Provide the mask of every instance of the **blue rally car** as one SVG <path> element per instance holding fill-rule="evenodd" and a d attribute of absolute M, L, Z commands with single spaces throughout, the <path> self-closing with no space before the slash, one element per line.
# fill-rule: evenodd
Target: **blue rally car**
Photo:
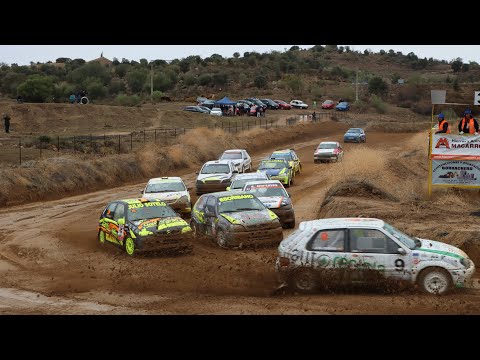
<path fill-rule="evenodd" d="M 334 108 L 338 111 L 348 111 L 350 108 L 350 106 L 348 102 L 341 102 Z"/>
<path fill-rule="evenodd" d="M 358 143 L 362 142 L 366 143 L 366 135 L 363 129 L 361 128 L 351 128 L 347 130 L 347 131 L 344 135 L 344 143 L 349 142 L 358 142 Z"/>
<path fill-rule="evenodd" d="M 293 175 L 294 177 L 293 169 L 285 159 L 266 159 L 261 161 L 259 166 L 257 172 L 262 172 L 267 174 L 271 180 L 278 180 L 287 187 L 290 187 L 293 183 Z"/>

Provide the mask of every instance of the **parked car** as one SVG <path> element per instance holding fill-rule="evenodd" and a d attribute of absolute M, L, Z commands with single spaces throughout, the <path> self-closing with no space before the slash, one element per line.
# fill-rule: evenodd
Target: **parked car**
<path fill-rule="evenodd" d="M 279 108 L 279 104 L 270 99 L 260 99 L 260 101 L 267 105 L 267 109 L 278 110 Z"/>
<path fill-rule="evenodd" d="M 206 114 L 207 113 L 210 114 L 211 110 L 211 109 L 205 106 L 199 105 L 198 107 L 204 110 Z"/>
<path fill-rule="evenodd" d="M 228 160 L 232 161 L 235 165 L 239 173 L 243 173 L 247 171 L 251 171 L 252 167 L 252 163 L 251 158 L 247 151 L 244 149 L 233 149 L 229 150 L 225 150 L 220 157 L 219 160 Z"/>
<path fill-rule="evenodd" d="M 236 174 L 233 178 L 230 187 L 225 188 L 228 191 L 237 191 L 242 190 L 245 184 L 250 181 L 263 180 L 270 180 L 270 178 L 266 173 L 260 172 L 253 172 L 255 173 L 250 173 Z"/>
<path fill-rule="evenodd" d="M 257 98 L 249 98 L 245 99 L 247 100 L 262 108 L 263 110 L 267 109 L 267 105 L 261 101 Z"/>
<path fill-rule="evenodd" d="M 338 111 L 348 111 L 350 108 L 350 106 L 348 102 L 341 102 L 334 108 Z"/>
<path fill-rule="evenodd" d="M 292 100 L 290 103 L 290 105 L 294 108 L 303 109 L 307 109 L 308 107 L 308 105 L 302 101 L 300 100 Z"/>
<path fill-rule="evenodd" d="M 411 237 L 380 219 L 368 218 L 329 218 L 301 222 L 298 230 L 281 242 L 278 248 L 278 257 L 276 263 L 276 269 L 281 279 L 296 291 L 310 293 L 323 285 L 350 284 L 359 282 L 376 284 L 383 279 L 394 281 L 405 281 L 419 286 L 422 291 L 432 294 L 443 294 L 455 287 L 463 287 L 475 272 L 475 264 L 461 249 L 441 242 L 415 237 Z"/>
<path fill-rule="evenodd" d="M 210 109 L 212 109 L 214 107 L 215 101 L 213 100 L 207 100 L 203 101 L 204 102 L 197 104 L 200 106 L 204 106 Z"/>
<path fill-rule="evenodd" d="M 245 246 L 252 245 L 279 243 L 283 238 L 283 232 L 278 216 L 270 210 L 265 207 L 265 205 L 252 194 L 243 192 L 217 192 L 204 195 L 199 198 L 194 206 L 192 213 L 191 226 L 195 237 L 202 236 L 206 236 L 216 242 L 219 247 L 226 248 L 240 248 Z"/>
<path fill-rule="evenodd" d="M 318 146 L 314 152 L 314 163 L 329 161 L 335 160 L 337 162 L 342 160 L 344 155 L 343 149 L 339 142 L 321 142 Z"/>
<path fill-rule="evenodd" d="M 335 107 L 335 102 L 331 100 L 327 100 L 323 102 L 321 108 L 324 109 L 334 109 Z"/>
<path fill-rule="evenodd" d="M 150 179 L 142 192 L 142 197 L 148 199 L 158 199 L 166 203 L 175 211 L 184 216 L 190 215 L 192 205 L 189 191 L 183 180 L 179 177 L 159 177 Z"/>
<path fill-rule="evenodd" d="M 112 201 L 105 207 L 101 214 L 98 227 L 98 240 L 102 245 L 108 242 L 123 248 L 128 255 L 132 256 L 137 253 L 150 251 L 167 250 L 186 251 L 191 249 L 189 241 L 191 229 L 188 223 L 176 214 L 174 210 L 164 202 L 157 199 L 150 199 L 141 198 L 139 199 L 129 199 Z"/>
<path fill-rule="evenodd" d="M 279 106 L 280 109 L 285 110 L 290 110 L 292 107 L 293 106 L 288 103 L 282 100 L 274 100 L 274 102 L 276 102 Z"/>
<path fill-rule="evenodd" d="M 277 180 L 261 180 L 259 181 L 249 181 L 243 186 L 243 191 L 254 194 L 262 203 L 279 217 L 282 226 L 289 228 L 295 228 L 295 216 L 290 194 L 285 189 L 281 182 Z"/>
<path fill-rule="evenodd" d="M 186 111 L 202 113 L 210 113 L 210 110 L 206 110 L 203 108 L 199 106 L 188 106 L 183 109 L 185 111 Z"/>
<path fill-rule="evenodd" d="M 195 173 L 199 175 L 196 180 L 196 194 L 199 195 L 210 192 L 223 191 L 229 186 L 234 175 L 238 173 L 235 164 L 229 160 L 217 160 L 213 161 L 209 161 L 204 164 L 199 172 Z"/>
<path fill-rule="evenodd" d="M 221 116 L 223 115 L 222 110 L 219 108 L 212 108 L 211 112 L 210 110 L 210 115 Z"/>
<path fill-rule="evenodd" d="M 358 143 L 362 142 L 366 142 L 366 135 L 363 129 L 361 128 L 351 128 L 347 130 L 347 131 L 344 135 L 344 143 L 349 142 L 358 142 Z"/>

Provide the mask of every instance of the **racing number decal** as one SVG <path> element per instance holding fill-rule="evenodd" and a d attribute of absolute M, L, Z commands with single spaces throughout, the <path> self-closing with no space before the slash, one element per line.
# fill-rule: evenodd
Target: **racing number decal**
<path fill-rule="evenodd" d="M 403 271 L 404 269 L 404 265 L 405 267 L 404 261 L 402 259 L 399 259 L 395 260 L 395 267 L 396 271 Z"/>

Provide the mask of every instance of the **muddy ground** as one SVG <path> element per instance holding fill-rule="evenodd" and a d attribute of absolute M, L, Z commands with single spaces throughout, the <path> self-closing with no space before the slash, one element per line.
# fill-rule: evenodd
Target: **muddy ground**
<path fill-rule="evenodd" d="M 7 314 L 480 314 L 480 290 L 475 287 L 459 290 L 445 296 L 422 295 L 411 289 L 393 292 L 378 288 L 305 295 L 273 292 L 277 285 L 274 267 L 276 248 L 241 250 L 223 250 L 206 240 L 198 240 L 191 254 L 173 257 L 165 256 L 130 258 L 113 246 L 100 247 L 96 238 L 96 228 L 99 216 L 106 203 L 114 199 L 137 196 L 144 185 L 140 183 L 54 201 L 28 204 L 0 210 L 0 227 L 5 230 L 0 234 L 0 313 Z M 412 234 L 451 243 L 463 248 L 480 265 L 478 217 L 469 214 L 478 211 L 478 193 L 471 191 L 443 191 L 428 199 L 426 195 L 428 162 L 425 134 L 367 132 L 367 144 L 345 144 L 345 160 L 339 163 L 313 164 L 313 150 L 321 140 L 341 140 L 347 124 L 333 123 L 315 140 L 291 144 L 302 160 L 303 170 L 289 191 L 292 195 L 298 225 L 301 221 L 322 217 L 353 216 L 361 215 L 379 217 Z M 181 175 L 191 187 L 195 179 L 194 169 L 167 175 Z M 256 163 L 270 151 L 252 153 Z M 293 230 L 283 230 L 286 236 Z"/>

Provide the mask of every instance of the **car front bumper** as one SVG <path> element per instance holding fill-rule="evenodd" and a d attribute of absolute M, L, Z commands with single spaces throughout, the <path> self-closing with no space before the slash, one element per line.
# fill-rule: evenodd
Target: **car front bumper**
<path fill-rule="evenodd" d="M 214 192 L 225 191 L 228 186 L 229 188 L 230 184 L 231 183 L 205 183 L 201 184 L 196 184 L 196 192 L 198 195 L 208 193 Z"/>
<path fill-rule="evenodd" d="M 287 185 L 288 185 L 289 181 L 289 176 L 270 176 L 270 179 L 273 180 L 279 180 L 282 184 Z"/>
<path fill-rule="evenodd" d="M 463 269 L 451 270 L 450 272 L 452 276 L 453 282 L 456 287 L 460 287 L 460 288 L 464 287 L 468 284 L 472 277 L 475 272 L 475 264 L 470 260 L 471 263 L 469 268 L 467 269 Z"/>
<path fill-rule="evenodd" d="M 167 250 L 183 250 L 187 248 L 191 247 L 190 241 L 192 232 L 186 232 L 188 233 L 164 234 L 158 234 L 135 238 L 135 252 L 138 253 Z"/>
<path fill-rule="evenodd" d="M 254 245 L 267 244 L 276 244 L 280 243 L 283 239 L 283 231 L 281 225 L 280 227 L 268 229 L 258 229 L 250 231 L 234 232 L 227 232 L 226 235 L 227 245 L 230 247 L 242 247 Z"/>
<path fill-rule="evenodd" d="M 295 218 L 294 209 L 292 208 L 288 209 L 276 208 L 270 208 L 270 210 L 276 214 L 279 218 L 282 225 L 290 223 L 295 222 Z"/>
<path fill-rule="evenodd" d="M 327 154 L 323 155 L 314 155 L 314 161 L 325 161 L 334 160 L 338 160 L 338 155 L 334 154 Z"/>

